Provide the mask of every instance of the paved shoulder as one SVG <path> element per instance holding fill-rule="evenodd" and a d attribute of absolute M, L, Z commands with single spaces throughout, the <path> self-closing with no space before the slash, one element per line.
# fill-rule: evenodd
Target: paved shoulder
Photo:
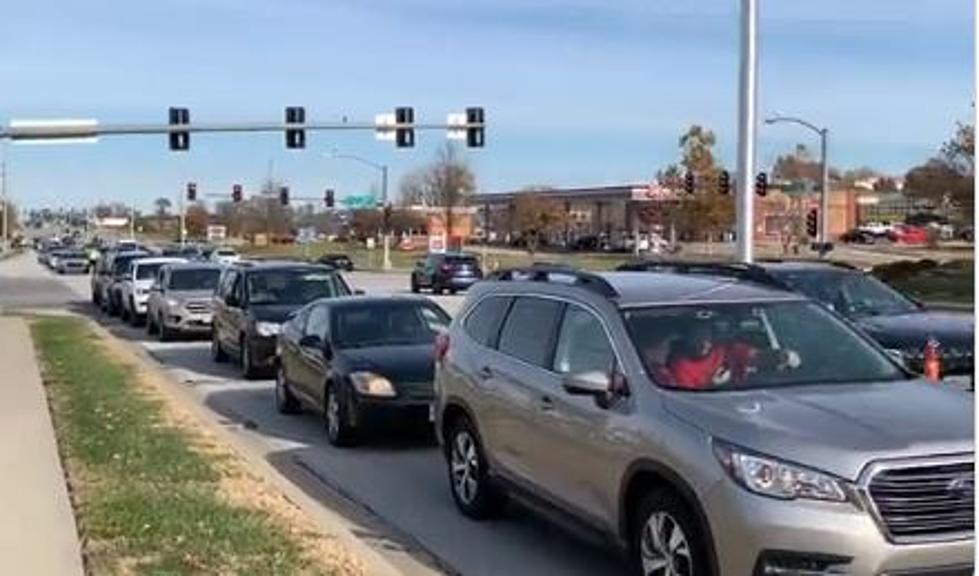
<path fill-rule="evenodd" d="M 21 574 L 62 576 L 81 575 L 83 570 L 77 532 L 40 376 L 26 322 L 18 318 L 0 318 L 0 368 L 4 372 L 0 382 L 0 471 L 0 539 L 0 574 Z"/>

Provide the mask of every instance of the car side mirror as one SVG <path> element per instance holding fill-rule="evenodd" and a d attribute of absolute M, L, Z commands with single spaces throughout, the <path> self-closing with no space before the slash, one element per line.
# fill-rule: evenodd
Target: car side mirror
<path fill-rule="evenodd" d="M 302 336 L 299 341 L 299 346 L 303 348 L 317 349 L 322 348 L 323 344 L 322 340 L 319 335 L 311 334 Z"/>
<path fill-rule="evenodd" d="M 225 304 L 230 307 L 239 307 L 240 303 L 236 295 L 232 293 L 227 295 L 224 300 Z"/>
<path fill-rule="evenodd" d="M 608 374 L 598 371 L 592 371 L 583 373 L 569 375 L 564 378 L 562 385 L 565 391 L 570 395 L 599 397 L 607 395 L 611 388 L 611 378 Z"/>

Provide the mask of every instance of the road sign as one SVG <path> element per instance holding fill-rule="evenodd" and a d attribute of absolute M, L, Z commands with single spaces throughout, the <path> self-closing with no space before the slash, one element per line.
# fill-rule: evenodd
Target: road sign
<path fill-rule="evenodd" d="M 212 243 L 223 242 L 226 238 L 227 228 L 222 225 L 207 225 L 207 240 Z"/>
<path fill-rule="evenodd" d="M 362 195 L 348 196 L 340 200 L 343 205 L 348 209 L 352 210 L 359 209 L 365 209 L 376 208 L 378 205 L 378 200 L 374 195 L 368 194 L 366 195 Z"/>
<path fill-rule="evenodd" d="M 386 113 L 384 114 L 378 114 L 375 116 L 376 138 L 377 140 L 388 141 L 395 141 L 396 137 L 396 133 L 394 127 L 397 124 L 395 114 L 391 113 Z"/>
<path fill-rule="evenodd" d="M 98 121 L 93 119 L 15 119 L 10 121 L 9 126 L 11 134 L 11 140 L 18 144 L 39 144 L 92 143 L 97 142 L 97 135 Z"/>
<path fill-rule="evenodd" d="M 315 228 L 311 227 L 306 227 L 298 229 L 296 239 L 296 243 L 302 245 L 311 244 L 315 242 L 317 234 Z"/>
<path fill-rule="evenodd" d="M 466 123 L 467 125 L 467 118 L 465 113 L 451 113 L 447 115 L 447 124 L 450 127 L 447 132 L 447 138 L 451 140 L 466 140 L 467 136 Z"/>

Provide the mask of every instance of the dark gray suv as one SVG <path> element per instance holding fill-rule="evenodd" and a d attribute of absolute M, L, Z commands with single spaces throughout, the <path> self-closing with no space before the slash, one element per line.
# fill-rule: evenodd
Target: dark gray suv
<path fill-rule="evenodd" d="M 481 519 L 498 511 L 507 495 L 530 501 L 564 519 L 574 519 L 598 530 L 629 553 L 639 573 L 660 575 L 841 574 L 973 574 L 974 401 L 968 393 L 919 381 L 868 337 L 823 307 L 793 293 L 742 279 L 718 276 L 620 272 L 597 275 L 562 268 L 501 271 L 473 288 L 447 335 L 436 346 L 436 429 L 444 449 L 453 499 L 464 514 Z"/>

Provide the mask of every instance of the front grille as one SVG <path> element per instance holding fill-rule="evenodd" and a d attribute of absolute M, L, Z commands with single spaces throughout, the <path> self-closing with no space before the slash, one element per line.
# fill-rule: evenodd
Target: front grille
<path fill-rule="evenodd" d="M 206 302 L 190 302 L 185 305 L 186 311 L 193 313 L 205 313 L 210 311 L 211 307 L 210 303 Z"/>
<path fill-rule="evenodd" d="M 883 527 L 894 542 L 908 542 L 920 540 L 951 539 L 971 535 L 974 529 L 974 465 L 972 461 L 915 464 L 881 468 L 870 479 L 868 491 Z"/>

